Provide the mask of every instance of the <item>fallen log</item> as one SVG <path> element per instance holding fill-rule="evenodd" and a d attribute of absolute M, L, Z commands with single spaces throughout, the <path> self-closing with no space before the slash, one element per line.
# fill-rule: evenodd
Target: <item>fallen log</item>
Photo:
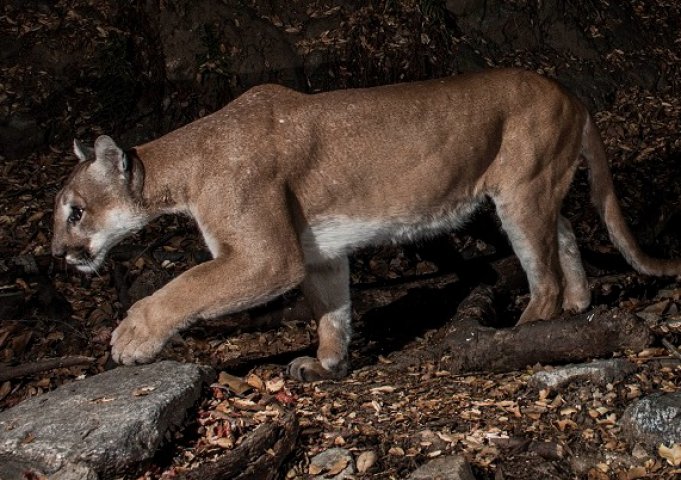
<path fill-rule="evenodd" d="M 582 361 L 589 358 L 608 356 L 615 352 L 627 350 L 642 350 L 653 343 L 653 335 L 643 321 L 630 312 L 620 309 L 604 310 L 540 321 L 504 329 L 483 326 L 494 322 L 494 295 L 492 287 L 482 286 L 474 289 L 461 304 L 454 319 L 433 336 L 426 348 L 409 352 L 395 352 L 391 358 L 395 363 L 393 367 L 399 369 L 435 361 L 439 368 L 454 374 L 481 372 L 503 372 L 521 369 L 534 364 L 557 364 Z"/>
<path fill-rule="evenodd" d="M 238 446 L 233 450 L 226 452 L 214 462 L 201 464 L 198 468 L 173 477 L 179 480 L 199 480 L 228 479 L 241 480 L 254 479 L 271 480 L 279 477 L 279 468 L 285 459 L 293 450 L 296 444 L 299 428 L 296 416 L 293 412 L 288 412 L 278 419 L 272 422 L 260 425 Z"/>

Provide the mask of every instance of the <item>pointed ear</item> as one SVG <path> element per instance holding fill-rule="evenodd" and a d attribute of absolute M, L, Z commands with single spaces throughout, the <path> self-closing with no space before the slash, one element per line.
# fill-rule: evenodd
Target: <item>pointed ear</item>
<path fill-rule="evenodd" d="M 73 150 L 76 157 L 78 158 L 79 162 L 82 162 L 94 159 L 95 155 L 94 154 L 94 150 L 86 146 L 76 139 L 74 139 L 73 144 Z"/>
<path fill-rule="evenodd" d="M 124 153 L 109 136 L 103 135 L 96 139 L 94 146 L 96 160 L 112 166 L 121 173 L 125 173 L 128 171 L 129 161 Z"/>

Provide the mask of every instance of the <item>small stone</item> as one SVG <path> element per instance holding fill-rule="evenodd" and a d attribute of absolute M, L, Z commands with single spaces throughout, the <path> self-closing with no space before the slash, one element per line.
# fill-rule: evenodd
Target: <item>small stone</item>
<path fill-rule="evenodd" d="M 632 456 L 637 459 L 640 460 L 647 458 L 650 456 L 648 452 L 640 444 L 636 444 L 632 450 Z"/>
<path fill-rule="evenodd" d="M 625 411 L 620 421 L 625 437 L 632 446 L 638 443 L 645 445 L 649 452 L 656 453 L 660 444 L 668 445 L 681 444 L 681 392 L 673 393 L 658 393 L 647 396 L 631 404 Z"/>
<path fill-rule="evenodd" d="M 439 457 L 429 461 L 410 474 L 407 480 L 476 480 L 468 463 L 463 457 L 454 455 L 448 455 Z"/>
<path fill-rule="evenodd" d="M 347 449 L 341 448 L 332 448 L 320 453 L 311 459 L 308 471 L 311 475 L 315 475 L 313 479 L 337 480 L 352 479 L 355 472 L 355 467 L 351 453 Z"/>
<path fill-rule="evenodd" d="M 530 379 L 530 384 L 539 389 L 549 389 L 556 390 L 570 383 L 581 381 L 587 381 L 595 385 L 603 385 L 621 380 L 636 370 L 636 366 L 631 362 L 625 359 L 610 359 L 606 360 L 599 360 L 588 363 L 568 365 L 548 371 L 543 371 L 535 373 Z"/>

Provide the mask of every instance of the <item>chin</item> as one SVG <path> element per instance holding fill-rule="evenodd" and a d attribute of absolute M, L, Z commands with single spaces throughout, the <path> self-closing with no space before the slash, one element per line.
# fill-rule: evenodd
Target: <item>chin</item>
<path fill-rule="evenodd" d="M 105 254 L 99 254 L 91 260 L 84 260 L 80 259 L 70 264 L 74 267 L 79 271 L 85 273 L 96 273 L 102 264 L 105 256 Z"/>
<path fill-rule="evenodd" d="M 85 273 L 91 273 L 95 272 L 97 267 L 95 265 L 85 264 L 79 264 L 74 267 L 79 271 Z"/>

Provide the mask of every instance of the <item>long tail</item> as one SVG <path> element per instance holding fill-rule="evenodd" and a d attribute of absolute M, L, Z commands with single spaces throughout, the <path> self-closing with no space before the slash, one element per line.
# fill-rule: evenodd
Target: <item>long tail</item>
<path fill-rule="evenodd" d="M 607 160 L 604 145 L 591 117 L 588 115 L 583 133 L 581 154 L 585 158 L 590 171 L 589 180 L 590 180 L 591 198 L 607 228 L 611 240 L 632 267 L 641 273 L 659 276 L 673 276 L 681 274 L 681 260 L 666 260 L 650 257 L 642 251 L 627 224 L 620 207 L 614 189 L 612 177 Z"/>

